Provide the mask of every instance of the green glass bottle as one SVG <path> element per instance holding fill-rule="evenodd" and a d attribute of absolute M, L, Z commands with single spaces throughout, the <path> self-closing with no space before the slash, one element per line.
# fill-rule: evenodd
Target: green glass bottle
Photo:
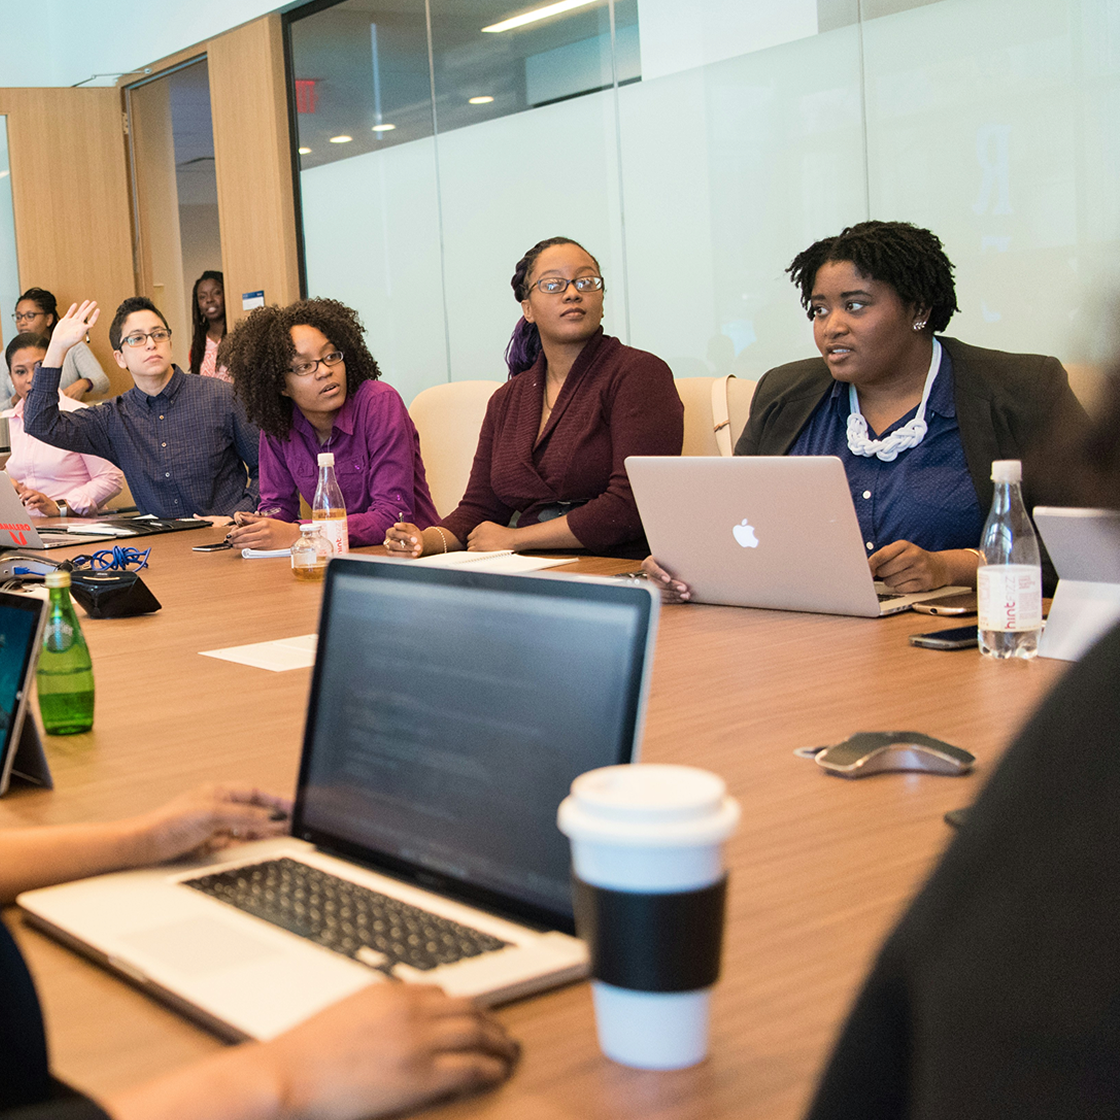
<path fill-rule="evenodd" d="M 54 735 L 74 734 L 87 731 L 92 727 L 94 707 L 94 683 L 91 659 L 69 593 L 70 577 L 68 572 L 53 572 L 46 575 L 45 582 L 49 590 L 50 602 L 37 669 L 37 690 L 44 731 Z"/>

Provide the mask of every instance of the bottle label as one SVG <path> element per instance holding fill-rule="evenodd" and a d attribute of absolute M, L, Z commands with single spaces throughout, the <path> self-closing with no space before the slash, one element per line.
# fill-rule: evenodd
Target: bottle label
<path fill-rule="evenodd" d="M 1042 624 L 1041 591 L 1041 570 L 1031 565 L 989 565 L 978 568 L 978 625 L 980 630 L 1014 632 L 1037 630 Z"/>
<path fill-rule="evenodd" d="M 314 523 L 318 532 L 331 543 L 334 554 L 339 555 L 348 553 L 348 538 L 347 519 L 344 514 L 342 517 L 323 519 L 314 518 Z"/>

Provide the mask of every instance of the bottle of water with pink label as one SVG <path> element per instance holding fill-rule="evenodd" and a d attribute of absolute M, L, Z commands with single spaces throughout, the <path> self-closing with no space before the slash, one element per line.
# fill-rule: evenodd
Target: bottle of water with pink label
<path fill-rule="evenodd" d="M 1039 633 L 1042 627 L 1040 555 L 1037 538 L 1024 504 L 1021 492 L 1021 463 L 1017 460 L 993 461 L 991 477 L 994 483 L 993 504 L 983 530 L 980 546 L 981 558 L 977 576 L 979 646 L 982 654 L 996 659 L 1031 658 L 1037 655 Z"/>
<path fill-rule="evenodd" d="M 312 519 L 317 530 L 332 544 L 335 554 L 340 555 L 348 552 L 347 513 L 341 491 L 336 478 L 333 452 L 318 453 L 319 476 L 312 506 Z"/>

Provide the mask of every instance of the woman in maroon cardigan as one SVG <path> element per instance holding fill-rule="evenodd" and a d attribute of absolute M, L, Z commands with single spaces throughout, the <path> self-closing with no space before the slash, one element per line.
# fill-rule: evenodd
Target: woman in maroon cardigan
<path fill-rule="evenodd" d="M 668 366 L 654 355 L 625 346 L 601 330 L 604 286 L 597 261 L 577 243 L 559 236 L 537 243 L 519 262 L 511 283 L 523 313 L 506 353 L 511 378 L 490 399 L 466 493 L 456 510 L 436 526 L 421 531 L 410 523 L 398 523 L 388 532 L 385 543 L 393 554 L 408 557 L 459 550 L 580 549 L 597 554 L 639 558 L 648 551 L 624 466 L 627 455 L 677 455 L 682 449 L 684 412 Z"/>

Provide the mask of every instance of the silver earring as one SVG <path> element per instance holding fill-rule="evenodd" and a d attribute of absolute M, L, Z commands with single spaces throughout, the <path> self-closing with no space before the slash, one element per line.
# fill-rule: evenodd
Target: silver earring
<path fill-rule="evenodd" d="M 923 330 L 926 325 L 926 321 L 918 321 L 913 324 L 913 330 L 917 332 Z"/>

